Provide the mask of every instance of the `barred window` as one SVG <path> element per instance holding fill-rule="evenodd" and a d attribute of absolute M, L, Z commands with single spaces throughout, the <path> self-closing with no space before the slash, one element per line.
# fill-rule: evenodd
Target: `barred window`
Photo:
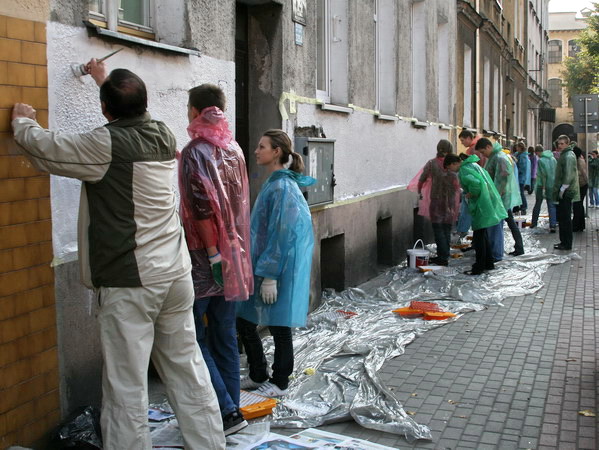
<path fill-rule="evenodd" d="M 562 40 L 551 40 L 548 44 L 548 63 L 561 63 L 562 59 Z"/>
<path fill-rule="evenodd" d="M 573 39 L 568 41 L 568 56 L 571 57 L 575 57 L 580 51 L 580 47 L 577 41 Z"/>
<path fill-rule="evenodd" d="M 556 78 L 548 80 L 548 84 L 549 102 L 553 107 L 562 107 L 562 80 Z"/>

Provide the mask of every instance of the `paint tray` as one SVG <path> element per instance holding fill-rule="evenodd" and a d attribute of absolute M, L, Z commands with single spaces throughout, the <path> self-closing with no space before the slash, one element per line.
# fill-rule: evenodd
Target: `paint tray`
<path fill-rule="evenodd" d="M 273 409 L 276 405 L 276 400 L 251 392 L 240 390 L 240 410 L 245 420 L 247 420 L 271 414 Z"/>
<path fill-rule="evenodd" d="M 457 315 L 450 312 L 444 312 L 438 311 L 440 312 L 432 311 L 427 311 L 425 312 L 424 313 L 424 320 L 444 320 L 455 317 Z"/>

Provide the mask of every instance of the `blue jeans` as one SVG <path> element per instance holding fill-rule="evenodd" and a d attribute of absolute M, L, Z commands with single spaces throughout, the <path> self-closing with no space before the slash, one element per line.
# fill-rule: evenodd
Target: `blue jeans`
<path fill-rule="evenodd" d="M 451 224 L 439 223 L 432 223 L 435 241 L 437 246 L 437 255 L 438 259 L 447 263 L 450 255 L 451 228 Z"/>
<path fill-rule="evenodd" d="M 535 197 L 535 204 L 533 208 L 532 219 L 531 225 L 533 228 L 537 226 L 541 207 L 544 199 L 543 193 L 537 193 Z M 549 218 L 549 222 L 550 228 L 556 228 L 557 224 L 557 218 L 556 205 L 549 200 L 546 199 Z"/>
<path fill-rule="evenodd" d="M 491 248 L 491 253 L 494 261 L 499 261 L 503 260 L 504 252 L 504 235 L 503 230 L 504 224 L 504 220 L 501 220 L 497 225 L 487 228 L 487 237 L 490 242 Z"/>
<path fill-rule="evenodd" d="M 590 205 L 599 206 L 599 188 L 597 187 L 590 187 L 589 190 L 589 196 Z"/>
<path fill-rule="evenodd" d="M 214 296 L 195 300 L 193 309 L 197 339 L 199 345 L 210 374 L 213 387 L 215 391 L 223 417 L 239 409 L 240 387 L 240 366 L 236 327 L 235 302 L 225 300 L 223 296 Z M 206 313 L 208 324 L 203 321 Z"/>

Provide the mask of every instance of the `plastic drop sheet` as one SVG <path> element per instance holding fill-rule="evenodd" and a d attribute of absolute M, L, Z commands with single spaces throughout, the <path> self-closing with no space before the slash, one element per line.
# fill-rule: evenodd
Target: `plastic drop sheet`
<path fill-rule="evenodd" d="M 310 315 L 307 327 L 294 330 L 295 372 L 288 393 L 274 409 L 271 423 L 272 427 L 306 428 L 352 419 L 367 428 L 403 435 L 409 441 L 432 438 L 430 430 L 426 425 L 416 423 L 404 410 L 402 406 L 377 375 L 385 362 L 404 353 L 405 346 L 427 331 L 458 319 L 466 312 L 479 311 L 490 305 L 498 305 L 508 297 L 526 295 L 538 291 L 543 285 L 542 276 L 550 265 L 563 263 L 577 255 L 562 256 L 544 253 L 531 233 L 523 233 L 527 254 L 518 258 L 509 258 L 496 264 L 496 270 L 474 277 L 461 274 L 473 263 L 474 251 L 466 252 L 460 259 L 452 259 L 450 267 L 441 274 L 429 272 L 424 274 L 402 266 L 394 267 L 359 289 L 352 288 L 340 293 L 331 290 L 324 293 L 322 305 Z M 443 321 L 425 321 L 421 319 L 405 319 L 395 315 L 392 310 L 409 304 L 412 300 L 436 302 L 444 310 L 456 313 L 458 317 Z M 269 336 L 264 342 L 266 353 L 272 355 L 274 348 Z M 510 244 L 509 230 L 506 234 L 506 249 Z"/>

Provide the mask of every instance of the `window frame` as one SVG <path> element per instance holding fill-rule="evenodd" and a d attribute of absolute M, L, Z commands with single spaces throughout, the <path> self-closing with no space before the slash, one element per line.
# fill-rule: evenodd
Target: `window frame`
<path fill-rule="evenodd" d="M 317 29 L 317 37 L 319 44 L 317 49 L 316 86 L 316 98 L 326 103 L 330 103 L 330 28 L 329 21 L 331 20 L 330 11 L 330 0 L 317 0 L 317 17 L 321 12 L 321 6 L 323 10 L 322 13 L 322 38 L 321 35 L 321 31 Z M 324 85 L 320 85 L 320 77 L 319 68 L 322 64 L 322 68 L 323 74 L 322 74 Z M 319 51 L 323 53 L 322 57 L 323 61 L 321 65 Z M 319 87 L 324 87 L 324 89 L 319 89 Z M 317 20 L 317 28 L 318 26 L 318 18 Z"/>
<path fill-rule="evenodd" d="M 547 60 L 548 64 L 560 64 L 563 60 L 563 41 L 559 39 L 553 39 L 548 41 L 547 48 Z M 559 50 L 551 50 L 552 43 L 559 43 Z M 558 55 L 559 53 L 559 59 Z"/>
<path fill-rule="evenodd" d="M 549 94 L 549 102 L 553 108 L 563 108 L 563 79 L 555 77 L 548 79 L 547 90 Z M 559 82 L 559 91 L 552 89 L 552 85 L 555 81 Z M 551 100 L 555 99 L 553 98 L 558 99 L 559 104 L 553 104 Z M 555 91 L 555 94 L 552 93 Z"/>
<path fill-rule="evenodd" d="M 153 40 L 155 39 L 154 18 L 154 12 L 155 0 L 142 0 L 146 6 L 148 25 L 138 24 L 119 19 L 119 0 L 99 0 L 99 5 L 102 12 L 89 11 L 89 16 L 90 20 L 93 24 L 112 31 L 119 32 Z"/>

